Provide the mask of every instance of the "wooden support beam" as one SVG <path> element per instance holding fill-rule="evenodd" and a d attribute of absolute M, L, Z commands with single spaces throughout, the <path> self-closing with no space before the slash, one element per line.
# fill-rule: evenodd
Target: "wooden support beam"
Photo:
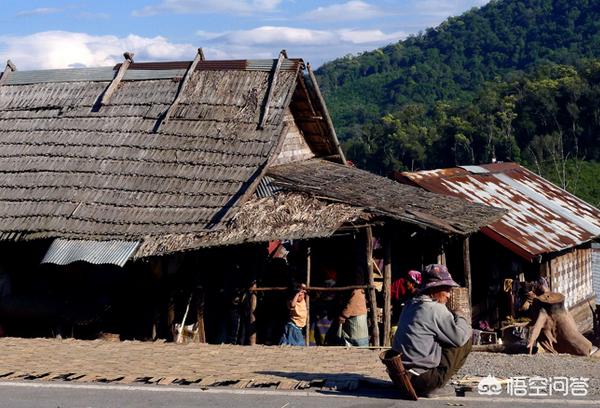
<path fill-rule="evenodd" d="M 310 295 L 306 292 L 305 297 L 307 312 L 306 326 L 305 333 L 305 341 L 307 347 L 310 343 Z M 307 245 L 306 250 L 306 284 L 307 288 L 310 285 L 311 279 L 312 260 L 311 249 L 310 245 Z"/>
<path fill-rule="evenodd" d="M 272 98 L 277 81 L 278 76 L 283 62 L 283 60 L 287 58 L 287 54 L 285 50 L 282 50 L 280 53 L 272 74 L 271 81 L 270 79 L 266 100 L 264 104 L 258 127 L 260 129 L 264 129 L 268 115 Z"/>
<path fill-rule="evenodd" d="M 6 66 L 4 71 L 1 77 L 0 78 L 0 85 L 4 84 L 8 79 L 11 73 L 17 70 L 16 66 L 13 64 L 11 60 L 7 60 Z"/>
<path fill-rule="evenodd" d="M 249 326 L 248 341 L 249 345 L 256 345 L 256 314 L 257 302 L 256 285 L 255 281 L 250 288 L 249 317 L 249 323 L 248 328 Z"/>
<path fill-rule="evenodd" d="M 126 72 L 129 67 L 133 62 L 134 53 L 128 52 L 123 53 L 125 59 L 121 65 L 117 73 L 108 87 L 103 94 L 99 104 L 103 106 L 109 103 L 110 99 L 114 93 L 117 89 L 123 78 Z"/>
<path fill-rule="evenodd" d="M 176 96 L 168 110 L 160 120 L 155 128 L 155 132 L 157 132 L 162 124 L 164 124 L 168 122 L 180 103 L 181 98 L 186 87 L 190 80 L 192 75 L 195 71 L 197 66 L 200 61 L 204 61 L 204 56 L 202 48 L 198 48 L 197 54 L 192 62 L 179 86 Z"/>
<path fill-rule="evenodd" d="M 196 305 L 196 312 L 198 328 L 198 342 L 202 343 L 206 343 L 206 337 L 204 319 L 204 313 L 205 297 L 204 288 L 199 288 L 195 291 L 197 292 Z"/>
<path fill-rule="evenodd" d="M 469 298 L 469 304 L 472 300 L 472 281 L 471 272 L 470 249 L 470 241 L 469 236 L 466 236 L 463 241 L 463 266 L 464 274 L 465 286 L 468 290 Z"/>
<path fill-rule="evenodd" d="M 389 347 L 391 342 L 391 317 L 392 313 L 391 306 L 391 286 L 392 264 L 392 234 L 390 230 L 386 228 L 386 233 L 384 237 L 384 259 L 383 282 L 383 295 L 384 299 L 383 312 L 384 330 L 383 347 Z"/>
<path fill-rule="evenodd" d="M 371 288 L 369 289 L 370 313 L 370 318 L 372 323 L 371 338 L 371 346 L 379 346 L 380 342 L 379 329 L 377 315 L 377 307 L 376 294 L 374 286 L 373 264 L 372 259 L 372 253 L 373 241 L 372 228 L 366 228 L 366 242 L 365 249 L 368 284 Z"/>
<path fill-rule="evenodd" d="M 357 289 L 364 289 L 366 290 L 372 288 L 368 285 L 349 285 L 351 286 L 329 287 L 313 287 L 309 286 L 305 289 L 309 292 L 313 291 L 314 292 L 334 292 L 347 291 Z M 258 292 L 277 291 L 284 291 L 289 290 L 289 287 L 258 287 L 254 288 L 250 288 L 250 291 Z"/>
<path fill-rule="evenodd" d="M 337 151 L 341 158 L 342 164 L 346 165 L 347 163 L 345 156 L 342 150 L 330 115 L 327 108 L 323 97 L 321 93 L 314 73 L 310 64 L 307 64 L 307 70 L 311 81 L 313 86 L 312 87 L 320 105 L 322 114 L 324 116 L 327 126 L 332 137 Z"/>

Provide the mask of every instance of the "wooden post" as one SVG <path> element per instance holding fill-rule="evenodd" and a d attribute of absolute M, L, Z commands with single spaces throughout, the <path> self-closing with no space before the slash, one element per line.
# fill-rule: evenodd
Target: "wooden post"
<path fill-rule="evenodd" d="M 198 329 L 198 342 L 202 343 L 206 343 L 205 327 L 204 322 L 204 288 L 197 288 L 196 291 L 197 296 L 196 301 L 196 309 Z"/>
<path fill-rule="evenodd" d="M 248 327 L 249 327 L 248 339 L 249 345 L 256 345 L 256 319 L 257 297 L 257 292 L 252 289 L 256 289 L 256 281 L 251 286 L 250 290 L 249 315 L 249 323 Z"/>
<path fill-rule="evenodd" d="M 307 311 L 306 327 L 305 338 L 306 346 L 309 346 L 310 342 L 310 297 L 307 291 L 305 295 L 305 299 Z M 306 286 L 310 288 L 311 274 L 311 267 L 312 269 L 311 260 L 311 249 L 310 245 L 307 245 L 306 264 Z"/>
<path fill-rule="evenodd" d="M 384 299 L 383 312 L 384 330 L 383 347 L 390 347 L 391 322 L 391 281 L 392 267 L 391 263 L 392 253 L 392 235 L 390 230 L 386 228 L 386 233 L 384 237 L 384 259 L 383 282 L 383 293 Z"/>
<path fill-rule="evenodd" d="M 441 243 L 439 253 L 437 259 L 437 263 L 442 265 L 446 265 L 446 257 L 444 245 L 445 244 Z"/>
<path fill-rule="evenodd" d="M 369 225 L 366 229 L 366 247 L 365 247 L 367 267 L 367 274 L 369 287 L 369 299 L 371 308 L 371 319 L 372 323 L 371 342 L 371 346 L 379 346 L 380 344 L 379 331 L 377 315 L 377 307 L 376 294 L 374 286 L 373 266 L 372 257 L 373 238 L 372 231 L 372 227 Z"/>
<path fill-rule="evenodd" d="M 471 304 L 472 296 L 472 280 L 471 273 L 470 250 L 470 245 L 469 236 L 466 236 L 463 241 L 463 266 L 464 274 L 465 286 L 468 290 L 469 304 Z"/>

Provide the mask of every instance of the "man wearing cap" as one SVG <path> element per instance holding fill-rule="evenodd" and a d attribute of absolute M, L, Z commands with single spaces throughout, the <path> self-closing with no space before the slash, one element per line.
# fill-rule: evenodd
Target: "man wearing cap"
<path fill-rule="evenodd" d="M 463 317 L 452 313 L 446 306 L 450 296 L 450 288 L 459 286 L 452 278 L 446 266 L 438 264 L 427 265 L 422 275 L 422 282 L 419 294 L 408 302 L 402 311 L 393 343 L 393 349 L 402 354 L 401 360 L 410 377 L 411 382 L 416 392 L 421 396 L 440 396 L 448 393 L 443 387 L 464 363 L 471 349 L 472 343 L 471 339 L 472 331 L 469 322 Z"/>

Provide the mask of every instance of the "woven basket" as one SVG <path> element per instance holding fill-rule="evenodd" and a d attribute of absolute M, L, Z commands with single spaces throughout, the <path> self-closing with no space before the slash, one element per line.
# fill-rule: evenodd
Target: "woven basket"
<path fill-rule="evenodd" d="M 467 322 L 471 323 L 472 316 L 468 288 L 456 287 L 451 289 L 451 294 L 450 298 L 448 302 L 448 308 L 452 311 L 466 318 Z"/>

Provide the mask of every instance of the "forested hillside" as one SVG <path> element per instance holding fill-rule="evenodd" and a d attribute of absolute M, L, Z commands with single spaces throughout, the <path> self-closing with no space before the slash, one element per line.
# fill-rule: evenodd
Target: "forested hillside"
<path fill-rule="evenodd" d="M 392 170 L 421 169 L 483 163 L 493 160 L 518 161 L 596 205 L 600 205 L 600 126 L 600 0 L 506 0 L 492 2 L 480 9 L 474 9 L 459 17 L 451 18 L 437 27 L 393 45 L 357 56 L 338 59 L 317 70 L 318 78 L 348 157 L 360 167 L 383 174 Z"/>

